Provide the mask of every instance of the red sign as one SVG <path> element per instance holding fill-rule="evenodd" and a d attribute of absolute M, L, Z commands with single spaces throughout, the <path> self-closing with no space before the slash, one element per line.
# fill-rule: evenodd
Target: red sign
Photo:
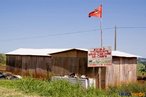
<path fill-rule="evenodd" d="M 101 48 L 97 48 L 89 49 L 88 54 L 88 67 L 97 67 L 111 65 L 112 63 L 112 62 L 111 47 L 105 47 Z"/>

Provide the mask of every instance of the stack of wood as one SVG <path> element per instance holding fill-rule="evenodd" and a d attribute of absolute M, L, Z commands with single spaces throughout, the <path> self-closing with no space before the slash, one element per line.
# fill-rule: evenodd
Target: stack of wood
<path fill-rule="evenodd" d="M 0 66 L 0 71 L 6 71 L 6 66 Z"/>

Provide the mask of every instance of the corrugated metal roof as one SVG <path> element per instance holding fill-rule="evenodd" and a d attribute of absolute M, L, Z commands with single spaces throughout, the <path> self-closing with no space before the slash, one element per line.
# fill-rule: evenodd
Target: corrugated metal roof
<path fill-rule="evenodd" d="M 6 54 L 13 55 L 33 55 L 46 56 L 50 56 L 50 54 L 55 53 L 66 51 L 74 49 L 85 51 L 88 51 L 88 49 L 76 48 L 61 49 L 34 49 L 24 48 L 21 48 L 17 49 L 11 52 L 6 53 Z M 112 56 L 123 57 L 142 57 L 140 56 L 139 56 L 127 53 L 119 51 L 112 51 Z"/>
<path fill-rule="evenodd" d="M 123 57 L 142 57 L 140 56 L 131 54 L 119 51 L 112 51 L 112 56 Z"/>
<path fill-rule="evenodd" d="M 60 52 L 66 51 L 74 49 L 86 51 L 89 51 L 86 49 L 75 48 L 61 49 L 34 49 L 24 48 L 21 48 L 17 49 L 13 51 L 7 53 L 5 54 L 14 55 L 33 55 L 46 56 L 50 56 L 50 54 Z"/>

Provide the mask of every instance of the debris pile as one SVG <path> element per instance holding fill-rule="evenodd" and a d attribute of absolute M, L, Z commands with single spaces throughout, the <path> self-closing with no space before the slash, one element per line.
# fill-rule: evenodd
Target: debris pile
<path fill-rule="evenodd" d="M 5 79 L 12 80 L 17 79 L 21 79 L 23 78 L 19 75 L 15 75 L 10 73 L 3 72 L 0 72 L 0 79 Z"/>
<path fill-rule="evenodd" d="M 53 81 L 58 80 L 65 80 L 70 82 L 71 83 L 75 84 L 79 84 L 85 88 L 87 89 L 87 88 L 91 87 L 95 87 L 95 81 L 97 81 L 93 78 L 88 78 L 88 77 L 84 75 L 78 76 L 77 74 L 73 73 L 69 74 L 71 75 L 57 76 L 52 76 L 51 80 Z"/>

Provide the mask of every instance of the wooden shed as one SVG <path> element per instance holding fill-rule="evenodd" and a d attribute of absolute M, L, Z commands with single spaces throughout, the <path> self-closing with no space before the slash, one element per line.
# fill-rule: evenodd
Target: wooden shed
<path fill-rule="evenodd" d="M 97 67 L 93 68 L 91 67 L 87 67 L 88 51 L 87 49 L 79 49 L 75 48 L 67 49 L 27 49 L 21 48 L 14 51 L 10 52 L 6 54 L 7 62 L 6 60 L 7 67 L 7 71 L 22 75 L 31 75 L 34 77 L 40 77 L 47 78 L 50 74 L 63 76 L 64 75 L 68 75 L 72 73 L 75 73 L 79 75 L 79 76 L 84 75 L 88 77 L 95 78 L 96 80 L 96 87 L 99 88 L 105 88 L 109 86 L 115 86 L 119 85 L 123 83 L 136 82 L 136 70 L 137 58 L 138 56 L 118 51 L 112 51 L 112 65 L 111 65 L 104 67 Z M 99 70 L 101 70 L 101 73 L 99 73 Z"/>
<path fill-rule="evenodd" d="M 47 78 L 47 76 L 52 75 L 68 75 L 72 73 L 83 74 L 85 74 L 87 67 L 87 51 L 83 49 L 25 49 L 21 48 L 14 51 L 10 52 L 6 54 L 7 62 L 6 60 L 7 67 L 7 71 L 12 72 L 16 74 L 25 75 L 30 75 L 34 77 L 40 77 Z"/>

